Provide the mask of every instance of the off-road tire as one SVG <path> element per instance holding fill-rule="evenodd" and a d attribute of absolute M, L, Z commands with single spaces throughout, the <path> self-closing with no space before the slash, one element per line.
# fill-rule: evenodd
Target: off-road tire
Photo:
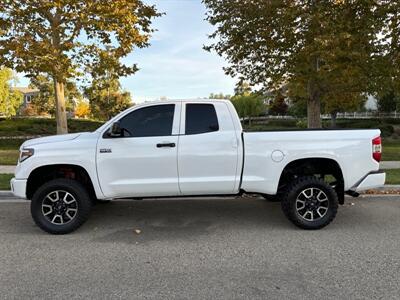
<path fill-rule="evenodd" d="M 333 221 L 336 215 L 338 207 L 338 197 L 335 190 L 327 183 L 321 179 L 311 176 L 305 176 L 298 178 L 289 184 L 283 197 L 282 196 L 281 206 L 284 213 L 289 220 L 295 225 L 303 229 L 313 230 L 323 228 Z M 315 188 L 324 192 L 328 199 L 327 210 L 324 216 L 318 219 L 312 221 L 304 219 L 300 214 L 296 205 L 296 201 L 301 192 L 311 188 Z"/>
<path fill-rule="evenodd" d="M 38 227 L 47 232 L 53 234 L 66 234 L 74 231 L 80 227 L 88 218 L 91 212 L 92 204 L 89 194 L 84 186 L 77 181 L 69 179 L 60 178 L 52 180 L 42 185 L 34 194 L 31 201 L 31 214 L 34 221 Z M 75 217 L 66 224 L 53 224 L 44 214 L 42 205 L 45 200 L 46 196 L 55 191 L 64 191 L 75 197 L 77 209 Z"/>

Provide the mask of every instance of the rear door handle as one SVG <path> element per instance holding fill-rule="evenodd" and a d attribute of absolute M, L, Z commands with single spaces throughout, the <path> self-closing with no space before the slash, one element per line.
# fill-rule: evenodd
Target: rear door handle
<path fill-rule="evenodd" d="M 167 147 L 171 147 L 172 148 L 176 146 L 176 144 L 174 143 L 159 143 L 155 146 L 157 146 L 157 148 Z"/>

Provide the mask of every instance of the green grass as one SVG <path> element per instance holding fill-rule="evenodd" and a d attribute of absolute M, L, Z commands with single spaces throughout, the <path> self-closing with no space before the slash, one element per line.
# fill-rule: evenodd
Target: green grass
<path fill-rule="evenodd" d="M 383 147 L 382 160 L 385 161 L 400 161 L 400 140 L 391 140 L 383 139 Z"/>
<path fill-rule="evenodd" d="M 0 165 L 16 165 L 17 163 L 18 158 L 19 154 L 19 149 L 20 145 L 24 142 L 24 140 L 18 139 L 0 139 Z"/>
<path fill-rule="evenodd" d="M 0 165 L 16 165 L 17 163 L 19 154 L 19 150 L 4 150 L 0 149 Z"/>
<path fill-rule="evenodd" d="M 400 169 L 388 169 L 390 170 L 385 170 L 386 174 L 386 184 L 400 184 Z"/>
<path fill-rule="evenodd" d="M 12 174 L 0 174 L 0 190 L 10 190 L 10 182 L 11 178 L 15 175 Z"/>
<path fill-rule="evenodd" d="M 11 119 L 0 119 L 0 136 L 19 136 L 42 135 L 51 135 L 56 134 L 56 123 L 55 119 L 45 118 L 15 118 Z M 102 122 L 87 120 L 70 119 L 68 122 L 69 132 L 73 133 L 76 132 L 93 131 L 102 125 Z"/>
<path fill-rule="evenodd" d="M 25 140 L 21 139 L 0 139 L 0 150 L 15 150 L 19 149 L 21 145 Z"/>

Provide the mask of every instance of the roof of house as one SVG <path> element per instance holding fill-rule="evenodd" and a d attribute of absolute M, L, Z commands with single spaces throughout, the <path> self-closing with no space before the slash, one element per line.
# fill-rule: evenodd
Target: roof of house
<path fill-rule="evenodd" d="M 24 94 L 32 93 L 36 93 L 40 91 L 38 89 L 34 89 L 27 87 L 12 87 L 12 90 L 16 90 Z"/>

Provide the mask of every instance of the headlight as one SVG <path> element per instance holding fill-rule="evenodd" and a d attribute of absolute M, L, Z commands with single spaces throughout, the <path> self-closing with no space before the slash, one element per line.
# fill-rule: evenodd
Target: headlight
<path fill-rule="evenodd" d="M 25 148 L 21 150 L 20 151 L 19 161 L 22 162 L 29 158 L 30 157 L 34 155 L 34 149 L 31 149 Z"/>

